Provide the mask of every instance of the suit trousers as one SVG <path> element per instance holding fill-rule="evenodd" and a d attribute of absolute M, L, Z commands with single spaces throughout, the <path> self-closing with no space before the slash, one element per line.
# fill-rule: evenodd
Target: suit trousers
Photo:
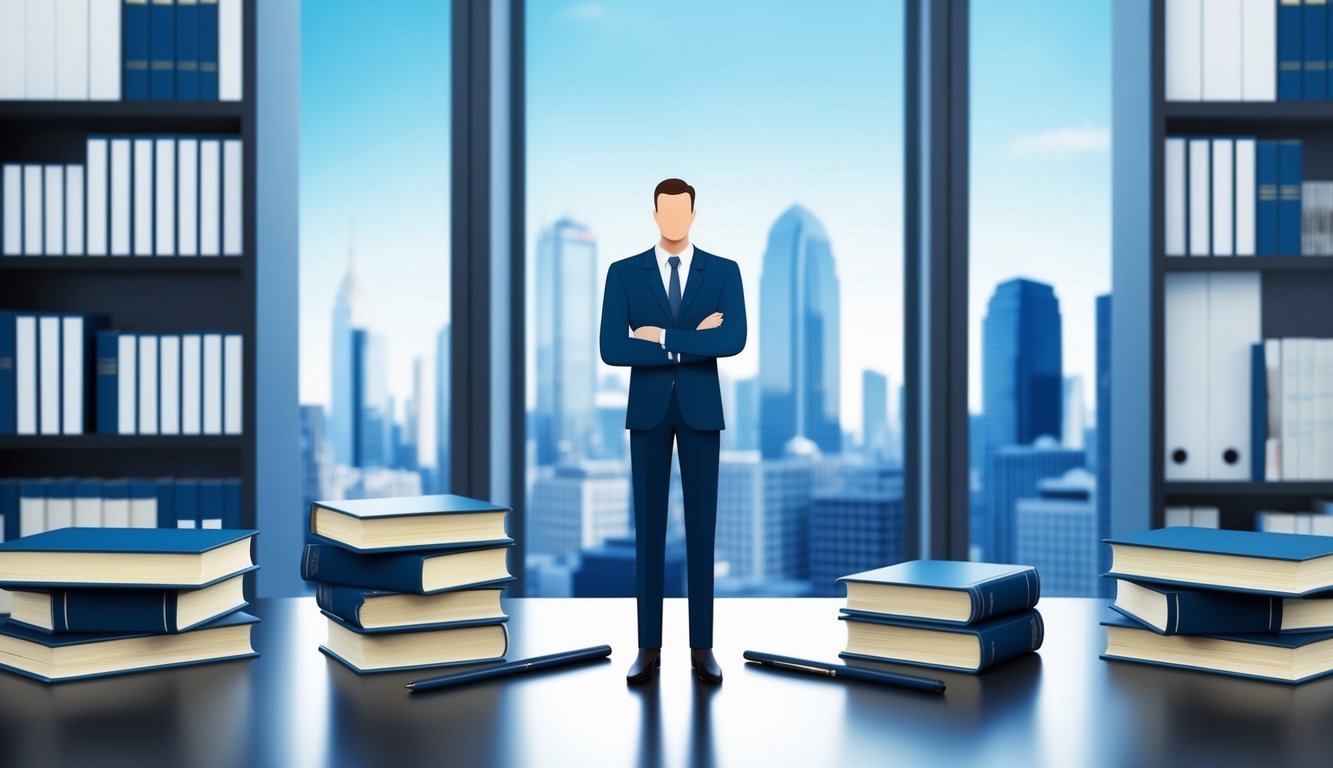
<path fill-rule="evenodd" d="M 661 647 L 665 548 L 673 441 L 678 451 L 682 485 L 686 541 L 690 647 L 710 648 L 713 638 L 714 547 L 718 485 L 720 430 L 702 431 L 691 429 L 682 418 L 673 386 L 664 420 L 652 430 L 630 430 L 630 443 L 636 541 L 636 587 L 639 644 L 641 648 Z"/>

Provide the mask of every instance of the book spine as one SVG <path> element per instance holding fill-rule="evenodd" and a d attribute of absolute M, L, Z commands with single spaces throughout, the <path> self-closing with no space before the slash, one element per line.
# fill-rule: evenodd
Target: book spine
<path fill-rule="evenodd" d="M 981 663 L 976 671 L 981 672 L 997 664 L 1040 648 L 1044 638 L 1044 623 L 1039 613 L 1032 611 L 978 632 L 977 638 L 981 646 Z"/>
<path fill-rule="evenodd" d="M 149 93 L 151 100 L 170 101 L 175 99 L 175 46 L 176 38 L 174 26 L 175 18 L 174 0 L 150 0 L 150 25 L 149 40 L 150 50 L 149 73 Z"/>
<path fill-rule="evenodd" d="M 1251 345 L 1251 444 L 1250 449 L 1251 479 L 1256 482 L 1263 482 L 1265 475 L 1266 445 L 1268 430 L 1267 418 L 1268 414 L 1268 397 L 1266 384 L 1267 374 L 1267 363 L 1265 346 L 1263 342 Z"/>
<path fill-rule="evenodd" d="M 1325 99 L 1326 91 L 1326 0 L 1304 0 L 1302 8 L 1302 48 L 1303 74 L 1301 99 L 1308 101 L 1321 101 Z"/>
<path fill-rule="evenodd" d="M 141 101 L 149 99 L 149 12 L 147 0 L 124 0 L 122 17 L 123 73 L 122 82 L 123 98 L 127 101 Z"/>
<path fill-rule="evenodd" d="M 974 611 L 969 623 L 1030 609 L 1035 606 L 1039 598 L 1039 589 L 1032 568 L 990 581 L 972 588 Z"/>
<path fill-rule="evenodd" d="M 423 590 L 422 575 L 424 561 L 420 556 L 406 555 L 358 555 L 331 545 L 307 544 L 303 554 L 301 570 L 302 578 L 309 581 L 372 589 L 422 594 Z"/>
<path fill-rule="evenodd" d="M 218 71 L 219 29 L 218 4 L 217 0 L 199 0 L 198 17 L 199 99 L 209 101 L 217 101 L 219 97 Z"/>
<path fill-rule="evenodd" d="M 53 624 L 57 632 L 81 633 L 94 632 L 173 632 L 177 629 L 176 619 L 177 592 L 160 590 L 91 590 L 71 589 L 52 592 L 53 613 L 59 618 Z"/>
<path fill-rule="evenodd" d="M 1278 142 L 1279 172 L 1278 216 L 1278 254 L 1285 256 L 1299 256 L 1301 252 L 1301 222 L 1302 142 L 1298 140 L 1285 140 Z"/>
<path fill-rule="evenodd" d="M 175 8 L 176 60 L 176 99 L 180 101 L 195 101 L 199 99 L 199 25 L 197 0 L 177 0 Z"/>
<path fill-rule="evenodd" d="M 114 331 L 102 331 L 97 334 L 96 355 L 96 391 L 97 403 L 96 410 L 97 432 L 103 434 L 117 434 L 119 430 L 118 420 L 119 404 L 119 371 L 118 367 L 119 345 L 119 334 Z"/>
<path fill-rule="evenodd" d="M 1277 141 L 1260 139 L 1257 143 L 1256 173 L 1257 187 L 1256 218 L 1256 255 L 1263 256 L 1277 255 L 1278 161 Z"/>
<path fill-rule="evenodd" d="M 364 605 L 364 593 L 360 590 L 337 587 L 327 584 L 322 584 L 317 588 L 316 595 L 317 605 L 323 610 L 337 616 L 353 626 L 364 628 L 360 622 L 359 615 L 360 608 Z"/>
<path fill-rule="evenodd" d="M 1303 70 L 1302 33 L 1302 15 L 1301 0 L 1279 0 L 1277 15 L 1277 49 L 1278 61 L 1277 84 L 1277 97 L 1279 101 L 1293 101 L 1302 99 Z"/>
<path fill-rule="evenodd" d="M 1277 597 L 1180 590 L 1167 592 L 1168 620 L 1165 635 L 1194 635 L 1268 633 L 1278 632 L 1281 628 L 1283 599 Z"/>

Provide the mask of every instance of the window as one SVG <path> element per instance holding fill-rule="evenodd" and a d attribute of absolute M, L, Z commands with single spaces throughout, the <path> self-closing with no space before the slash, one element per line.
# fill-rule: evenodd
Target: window
<path fill-rule="evenodd" d="M 1071 4 L 1044 0 L 1018 0 L 1012 3 L 975 3 L 971 5 L 970 288 L 970 551 L 971 559 L 1032 564 L 1041 572 L 1044 595 L 1099 595 L 1099 540 L 1108 534 L 1110 266 L 1110 1 Z"/>
<path fill-rule="evenodd" d="M 347 1 L 307 3 L 302 12 L 300 279 L 300 398 L 305 500 L 405 495 L 434 492 L 448 487 L 447 427 L 449 298 L 450 4 L 416 0 L 377 6 L 373 26 L 366 26 L 366 5 Z"/>
<path fill-rule="evenodd" d="M 611 262 L 645 251 L 657 241 L 651 190 L 664 178 L 683 177 L 697 189 L 697 218 L 690 241 L 739 264 L 746 292 L 749 336 L 744 353 L 719 362 L 727 427 L 723 433 L 715 553 L 718 594 L 836 594 L 836 577 L 902 559 L 902 242 L 903 6 L 892 2 L 750 2 L 569 2 L 530 3 L 526 11 L 527 265 L 527 593 L 537 595 L 633 595 L 634 553 L 627 433 L 624 428 L 629 369 L 603 366 L 596 348 L 603 283 Z M 667 594 L 684 589 L 680 478 L 673 472 L 667 555 Z"/>

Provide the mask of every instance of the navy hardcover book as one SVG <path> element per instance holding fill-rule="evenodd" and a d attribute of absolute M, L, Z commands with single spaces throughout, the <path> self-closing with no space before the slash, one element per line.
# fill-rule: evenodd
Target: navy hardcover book
<path fill-rule="evenodd" d="M 1302 683 L 1332 674 L 1333 669 L 1316 659 L 1312 664 L 1303 652 L 1320 651 L 1309 646 L 1333 641 L 1333 631 L 1278 634 L 1221 634 L 1202 637 L 1178 637 L 1158 635 L 1137 622 L 1122 616 L 1113 616 L 1100 623 L 1109 629 L 1107 650 L 1099 657 L 1107 660 L 1126 661 L 1292 684 Z M 1133 631 L 1132 637 L 1157 638 L 1153 641 L 1140 640 L 1134 647 L 1122 647 L 1117 634 L 1127 630 Z M 1270 655 L 1265 649 L 1279 649 L 1279 653 Z M 1268 657 L 1266 664 L 1260 657 Z"/>
<path fill-rule="evenodd" d="M 312 504 L 308 522 L 309 532 L 313 537 L 361 552 L 391 552 L 438 549 L 442 547 L 455 546 L 472 548 L 507 545 L 513 540 L 503 533 L 503 516 L 510 511 L 507 507 L 472 498 L 450 494 L 436 494 L 423 496 L 335 501 L 317 501 Z M 331 530 L 321 530 L 322 525 L 336 526 L 342 516 L 361 522 L 362 537 L 367 527 L 367 521 L 414 517 L 451 517 L 456 515 L 488 515 L 495 519 L 490 527 L 494 535 L 463 541 L 442 541 L 374 546 L 367 546 L 350 537 L 335 536 Z"/>
<path fill-rule="evenodd" d="M 207 586 L 240 573 L 256 569 L 252 561 L 252 539 L 258 532 L 247 530 L 191 530 L 144 528 L 63 528 L 0 543 L 0 587 L 15 588 L 82 587 L 154 587 L 186 589 Z M 238 560 L 250 560 L 241 566 L 233 568 L 230 561 L 218 561 L 217 566 L 226 566 L 224 573 L 204 573 L 205 557 L 215 550 L 221 550 L 239 542 L 246 542 Z M 137 580 L 125 579 L 109 568 L 112 562 L 134 569 Z"/>
<path fill-rule="evenodd" d="M 1038 603 L 1040 588 L 1037 571 L 1030 566 L 942 560 L 915 560 L 842 577 L 837 580 L 848 584 L 849 601 L 845 612 L 854 615 L 877 615 L 896 616 L 912 620 L 927 620 L 958 624 L 969 624 L 996 616 L 1030 609 Z M 908 607 L 889 598 L 873 601 L 856 599 L 856 584 L 917 588 L 964 594 L 970 607 L 965 616 L 946 617 L 912 612 Z"/>
<path fill-rule="evenodd" d="M 1268 633 L 1281 631 L 1283 598 L 1276 596 L 1165 587 L 1149 583 L 1139 584 L 1125 580 L 1117 580 L 1116 599 L 1111 608 L 1160 634 L 1169 635 L 1194 635 Z"/>
<path fill-rule="evenodd" d="M 1104 540 L 1112 546 L 1112 561 L 1108 576 L 1133 580 L 1191 587 L 1301 597 L 1333 588 L 1333 575 L 1322 573 L 1333 554 L 1333 537 L 1192 527 L 1169 527 Z"/>
<path fill-rule="evenodd" d="M 0 668 L 47 683 L 84 679 L 242 658 L 258 656 L 247 642 L 244 651 L 216 657 L 192 658 L 181 661 L 154 662 L 151 657 L 141 656 L 120 660 L 119 667 L 96 673 L 68 676 L 50 677 L 13 665 L 29 660 L 15 658 L 13 654 L 0 649 Z M 155 636 L 146 632 L 116 633 L 53 634 L 36 630 L 11 622 L 0 623 L 0 635 L 52 649 L 136 639 Z M 189 635 L 232 627 L 256 624 L 260 619 L 241 611 L 235 611 L 186 633 L 171 636 L 171 642 L 160 644 L 167 646 L 167 652 L 178 643 L 188 643 Z"/>
<path fill-rule="evenodd" d="M 379 590 L 426 594 L 496 585 L 514 580 L 511 575 L 439 588 L 428 588 L 425 571 L 428 560 L 490 549 L 502 549 L 512 545 L 423 553 L 359 554 L 334 545 L 306 544 L 301 563 L 301 577 L 308 581 Z"/>
<path fill-rule="evenodd" d="M 176 633 L 188 631 L 247 605 L 246 601 L 229 606 L 221 613 L 182 625 L 178 611 L 180 598 L 192 590 L 132 589 L 76 589 L 43 590 L 50 598 L 49 628 L 29 624 L 15 617 L 10 620 L 39 632 L 59 634 L 76 633 Z"/>
<path fill-rule="evenodd" d="M 1044 623 L 1038 611 L 1031 610 L 967 626 L 907 621 L 885 617 L 841 615 L 839 619 L 848 622 L 848 648 L 839 655 L 845 658 L 857 658 L 883 662 L 910 664 L 973 673 L 981 672 L 1000 663 L 1040 648 L 1044 638 Z M 853 640 L 857 624 L 908 630 L 913 636 L 896 651 L 889 651 L 883 654 L 853 650 L 858 646 Z M 941 660 L 934 648 L 946 645 L 945 638 L 950 635 L 969 635 L 976 639 L 979 661 L 975 667 L 947 663 Z M 933 642 L 931 633 L 940 640 Z"/>
<path fill-rule="evenodd" d="M 337 618 L 343 623 L 364 632 L 386 632 L 399 631 L 417 628 L 435 628 L 453 626 L 465 626 L 507 621 L 507 616 L 491 617 L 461 621 L 427 622 L 396 626 L 365 628 L 361 619 L 361 610 L 368 598 L 389 596 L 403 593 L 374 590 L 328 584 L 320 584 L 316 591 L 316 601 L 322 612 Z M 499 592 L 499 587 L 492 591 Z"/>

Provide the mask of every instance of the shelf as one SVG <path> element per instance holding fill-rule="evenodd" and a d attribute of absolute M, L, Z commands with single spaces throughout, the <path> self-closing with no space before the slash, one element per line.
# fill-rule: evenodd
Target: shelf
<path fill-rule="evenodd" d="M 1172 272 L 1203 272 L 1266 271 L 1299 272 L 1324 271 L 1333 272 L 1333 256 L 1281 257 L 1173 257 L 1162 258 L 1165 271 Z"/>
<path fill-rule="evenodd" d="M 244 105 L 240 102 L 112 101 L 0 101 L 0 121 L 15 120 L 140 120 L 144 119 L 163 120 L 240 120 L 244 113 Z"/>
<path fill-rule="evenodd" d="M 1276 481 L 1272 482 L 1218 481 L 1168 481 L 1163 484 L 1164 494 L 1169 497 L 1191 496 L 1196 497 L 1215 497 L 1238 496 L 1250 497 L 1307 496 L 1333 496 L 1333 480 L 1323 481 Z"/>
<path fill-rule="evenodd" d="M 1308 124 L 1326 128 L 1333 119 L 1333 101 L 1303 102 L 1166 102 L 1164 109 L 1168 132 L 1178 123 L 1226 125 Z"/>
<path fill-rule="evenodd" d="M 124 435 L 85 434 L 81 435 L 0 435 L 0 450 L 153 450 L 238 449 L 243 445 L 244 436 L 232 435 L 170 435 Z"/>
<path fill-rule="evenodd" d="M 240 257 L 145 257 L 31 256 L 0 256 L 0 270 L 19 270 L 65 272 L 97 271 L 115 272 L 236 272 L 241 270 L 244 259 Z"/>

